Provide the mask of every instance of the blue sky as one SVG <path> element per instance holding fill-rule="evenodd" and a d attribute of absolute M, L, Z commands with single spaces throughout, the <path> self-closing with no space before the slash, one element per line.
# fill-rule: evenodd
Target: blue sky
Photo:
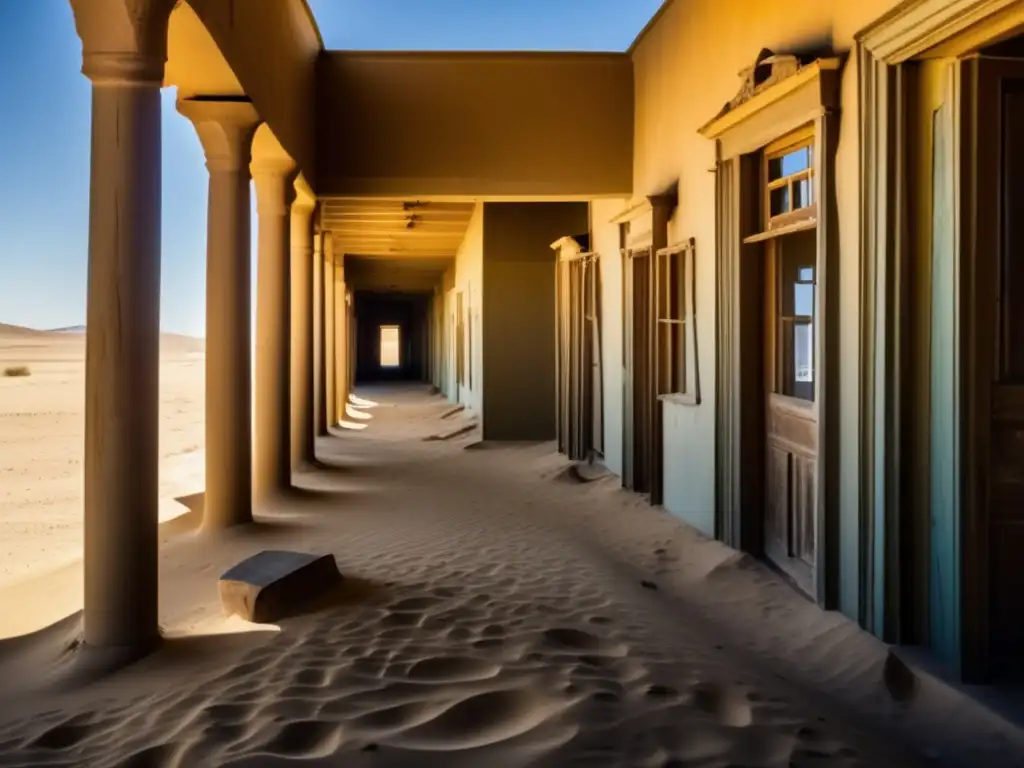
<path fill-rule="evenodd" d="M 81 51 L 68 0 L 0 0 L 0 106 L 0 322 L 42 328 L 82 324 L 85 317 L 88 220 L 90 116 L 90 83 L 80 74 Z M 660 4 L 660 0 L 310 0 L 327 48 L 406 49 L 624 50 Z M 204 334 L 206 176 L 202 152 L 191 125 L 174 110 L 175 91 L 168 89 L 163 92 L 163 155 L 162 326 L 167 331 L 196 335 Z"/>

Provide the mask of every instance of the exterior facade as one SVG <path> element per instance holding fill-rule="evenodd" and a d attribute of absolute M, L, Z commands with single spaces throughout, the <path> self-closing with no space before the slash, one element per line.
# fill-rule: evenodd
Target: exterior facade
<path fill-rule="evenodd" d="M 156 618 L 137 607 L 155 595 L 155 350 L 159 246 L 159 87 L 177 86 L 180 111 L 196 125 L 210 168 L 207 401 L 207 527 L 235 524 L 287 490 L 291 471 L 316 458 L 314 440 L 344 419 L 346 402 L 359 376 L 382 377 L 378 328 L 400 335 L 401 363 L 385 376 L 423 378 L 479 415 L 486 440 L 551 440 L 573 460 L 600 461 L 629 487 L 708 535 L 767 560 L 798 590 L 894 644 L 921 648 L 951 675 L 973 683 L 1013 679 L 1024 673 L 1024 625 L 1013 605 L 1024 578 L 1014 564 L 1024 551 L 1024 357 L 1024 300 L 1018 265 L 1024 246 L 1024 4 L 1018 0 L 795 0 L 782 8 L 746 0 L 668 0 L 627 53 L 614 54 L 326 52 L 303 1 L 71 0 L 95 94 L 90 249 L 86 525 L 87 643 L 143 649 L 156 638 Z M 249 178 L 255 182 L 259 224 L 257 275 L 248 274 Z M 249 284 L 257 283 L 255 382 L 250 382 Z M 152 522 L 138 523 L 138 498 L 152 506 Z"/>

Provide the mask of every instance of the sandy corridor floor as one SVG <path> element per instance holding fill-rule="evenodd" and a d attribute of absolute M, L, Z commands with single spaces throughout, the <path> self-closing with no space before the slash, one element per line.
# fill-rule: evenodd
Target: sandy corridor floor
<path fill-rule="evenodd" d="M 359 409 L 350 421 L 367 426 L 319 441 L 324 467 L 299 476 L 296 496 L 260 517 L 260 524 L 215 538 L 170 530 L 161 552 L 161 616 L 168 640 L 154 656 L 86 687 L 66 681 L 61 670 L 74 667 L 76 616 L 28 638 L 0 641 L 0 766 L 256 766 L 343 765 L 347 767 L 691 766 L 695 768 L 819 766 L 1022 765 L 1024 742 L 1019 733 L 923 678 L 900 681 L 885 673 L 886 648 L 838 615 L 820 612 L 756 563 L 706 539 L 606 479 L 584 484 L 573 479 L 550 445 L 481 446 L 473 432 L 443 442 L 423 439 L 458 425 L 463 415 L 440 419 L 449 406 L 420 387 L 360 391 L 379 405 Z M 271 547 L 333 553 L 352 584 L 345 601 L 274 627 L 256 627 L 220 617 L 216 577 L 240 558 Z M 45 695 L 25 692 L 44 683 L 52 685 Z"/>

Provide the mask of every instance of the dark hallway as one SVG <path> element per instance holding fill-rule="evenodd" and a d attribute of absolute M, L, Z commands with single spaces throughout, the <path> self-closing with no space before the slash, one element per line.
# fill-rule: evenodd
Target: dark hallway
<path fill-rule="evenodd" d="M 421 382 L 426 380 L 430 340 L 429 315 L 432 295 L 423 293 L 356 291 L 354 301 L 356 347 L 355 352 L 355 380 L 360 384 L 387 382 Z"/>

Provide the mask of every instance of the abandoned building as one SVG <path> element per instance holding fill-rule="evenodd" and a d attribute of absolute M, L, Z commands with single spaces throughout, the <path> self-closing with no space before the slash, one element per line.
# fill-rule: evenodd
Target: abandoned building
<path fill-rule="evenodd" d="M 771 562 L 809 599 L 852 618 L 887 642 L 923 647 L 954 676 L 969 682 L 1006 680 L 1024 673 L 1024 615 L 1016 604 L 1024 579 L 1024 426 L 1024 208 L 1024 4 L 1016 0 L 794 0 L 783 7 L 749 0 L 668 0 L 625 53 L 416 52 L 326 51 L 304 0 L 71 0 L 93 94 L 87 348 L 85 638 L 92 646 L 145 648 L 157 640 L 157 441 L 162 87 L 177 87 L 179 111 L 197 128 L 209 169 L 205 527 L 243 523 L 314 457 L 315 438 L 338 425 L 353 387 L 362 380 L 424 380 L 479 415 L 484 440 L 551 440 L 573 460 L 602 462 L 623 484 L 706 534 Z M 258 208 L 258 269 L 250 271 L 250 183 Z M 250 327 L 250 286 L 256 282 L 255 327 Z"/>

